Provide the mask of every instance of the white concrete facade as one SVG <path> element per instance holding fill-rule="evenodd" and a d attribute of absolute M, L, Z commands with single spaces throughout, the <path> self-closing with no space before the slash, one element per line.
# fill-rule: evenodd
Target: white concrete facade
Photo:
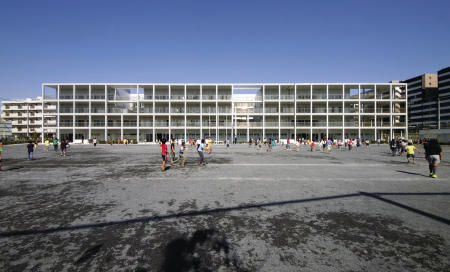
<path fill-rule="evenodd" d="M 42 138 L 53 136 L 76 140 L 96 138 L 102 140 L 132 139 L 138 142 L 154 142 L 161 138 L 178 138 L 185 139 L 208 136 L 219 141 L 224 141 L 228 136 L 231 140 L 237 137 L 239 141 L 246 141 L 250 138 L 294 139 L 299 138 L 311 139 L 332 138 L 340 139 L 349 138 L 358 138 L 387 141 L 394 137 L 407 137 L 407 85 L 402 83 L 327 83 L 211 84 L 117 83 L 44 83 L 42 87 Z M 44 107 L 56 104 L 57 111 L 53 112 L 44 112 Z M 44 122 L 45 118 L 56 118 L 55 124 Z"/>
<path fill-rule="evenodd" d="M 23 99 L 2 101 L 1 114 L 2 119 L 12 124 L 12 135 L 16 138 L 40 137 L 42 133 L 42 116 L 43 118 L 42 98 L 39 97 L 35 99 Z M 50 112 L 56 113 L 56 103 L 48 103 L 45 109 L 45 113 Z M 56 116 L 45 119 L 48 124 L 56 124 Z M 57 131 L 49 129 L 49 131 L 54 133 Z"/>

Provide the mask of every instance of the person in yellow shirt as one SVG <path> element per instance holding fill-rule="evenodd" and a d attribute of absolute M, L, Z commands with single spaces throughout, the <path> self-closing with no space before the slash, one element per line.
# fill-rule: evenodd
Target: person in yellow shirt
<path fill-rule="evenodd" d="M 212 147 L 213 141 L 210 136 L 209 138 L 208 136 L 208 154 L 211 154 L 212 150 Z"/>
<path fill-rule="evenodd" d="M 408 142 L 408 144 L 406 148 L 408 164 L 410 161 L 412 157 L 413 160 L 414 165 L 416 162 L 415 151 L 419 152 L 416 147 L 411 143 L 413 142 Z"/>
<path fill-rule="evenodd" d="M 50 141 L 47 139 L 45 141 L 45 149 L 48 153 L 49 149 Z"/>

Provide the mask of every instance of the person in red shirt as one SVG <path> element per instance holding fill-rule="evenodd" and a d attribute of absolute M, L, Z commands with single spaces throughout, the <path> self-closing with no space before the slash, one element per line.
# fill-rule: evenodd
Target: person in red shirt
<path fill-rule="evenodd" d="M 161 148 L 161 153 L 163 161 L 161 169 L 163 171 L 165 171 L 165 166 L 167 159 L 167 148 L 166 141 L 167 140 L 163 139 L 162 138 L 160 146 Z"/>

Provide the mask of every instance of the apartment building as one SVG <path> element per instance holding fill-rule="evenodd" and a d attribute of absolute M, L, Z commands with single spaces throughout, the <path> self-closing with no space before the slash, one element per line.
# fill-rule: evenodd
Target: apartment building
<path fill-rule="evenodd" d="M 393 137 L 407 137 L 407 99 L 406 95 L 407 83 L 325 83 L 309 84 L 285 83 L 263 84 L 207 84 L 99 83 L 44 83 L 42 87 L 42 103 L 43 109 L 56 105 L 56 111 L 42 111 L 42 138 L 54 135 L 59 138 L 67 138 L 76 141 L 95 138 L 102 140 L 132 139 L 138 142 L 154 142 L 162 138 L 180 138 L 185 139 L 208 136 L 219 141 L 236 138 L 240 141 L 246 141 L 250 138 L 269 138 L 282 139 L 361 138 L 387 141 Z"/>
<path fill-rule="evenodd" d="M 409 120 L 408 123 L 410 132 L 417 132 L 422 129 L 434 129 L 438 127 L 438 75 L 436 74 L 424 74 L 402 81 L 408 85 L 408 116 Z"/>
<path fill-rule="evenodd" d="M 43 114 L 52 113 L 56 113 L 56 103 L 46 103 L 46 105 L 43 109 L 43 101 L 41 96 L 35 99 L 22 99 L 18 100 L 2 101 L 1 112 L 1 116 L 4 121 L 11 124 L 11 133 L 16 139 L 33 137 L 40 138 L 42 134 Z M 47 116 L 44 120 L 46 126 L 53 124 L 56 124 L 56 118 L 53 116 Z M 56 129 L 47 129 L 47 135 L 50 136 L 56 135 Z"/>
<path fill-rule="evenodd" d="M 438 88 L 439 110 L 439 129 L 450 129 L 450 67 L 448 67 L 438 71 L 438 83 L 439 87 Z"/>

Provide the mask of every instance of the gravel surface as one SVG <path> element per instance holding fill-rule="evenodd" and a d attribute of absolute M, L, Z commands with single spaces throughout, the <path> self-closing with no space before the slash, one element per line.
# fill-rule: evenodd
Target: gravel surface
<path fill-rule="evenodd" d="M 36 161 L 26 161 L 26 145 L 4 146 L 3 164 L 0 179 L 0 271 L 450 271 L 450 179 L 449 148 L 444 148 L 444 160 L 438 169 L 438 179 L 428 178 L 428 166 L 420 153 L 416 164 L 408 164 L 405 157 L 392 157 L 387 152 L 387 146 L 370 146 L 351 151 L 335 149 L 330 153 L 320 151 L 310 152 L 304 147 L 299 151 L 287 151 L 278 146 L 271 152 L 244 145 L 232 145 L 230 149 L 215 145 L 212 154 L 206 154 L 207 166 L 197 166 L 198 155 L 195 150 L 188 151 L 186 167 L 174 166 L 161 173 L 160 147 L 153 145 L 99 145 L 95 149 L 90 145 L 71 145 L 65 158 L 52 151 L 45 152 L 41 144 L 35 153 Z"/>

